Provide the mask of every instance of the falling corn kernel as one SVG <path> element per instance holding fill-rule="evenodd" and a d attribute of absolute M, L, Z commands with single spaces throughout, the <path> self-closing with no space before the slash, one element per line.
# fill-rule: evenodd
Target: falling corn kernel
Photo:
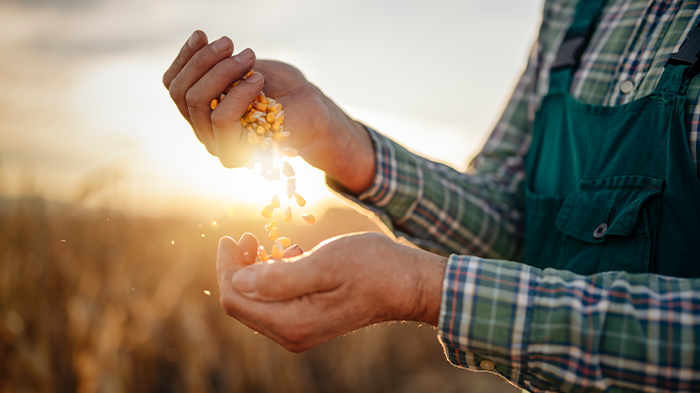
<path fill-rule="evenodd" d="M 260 245 L 258 249 L 258 254 L 261 260 L 263 261 L 267 261 L 269 258 L 269 257 L 264 247 L 264 246 Z"/>
<path fill-rule="evenodd" d="M 269 150 L 269 149 L 271 146 L 272 141 L 271 138 L 267 137 L 268 138 L 264 138 L 261 144 L 261 147 L 265 150 Z"/>
<path fill-rule="evenodd" d="M 271 199 L 271 203 L 270 205 L 274 208 L 279 208 L 280 206 L 280 202 L 279 198 L 276 194 L 274 195 L 273 195 Z"/>
<path fill-rule="evenodd" d="M 281 142 L 282 141 L 286 140 L 289 137 L 290 133 L 288 132 L 277 132 L 274 136 L 276 140 Z M 273 127 L 274 129 L 274 126 Z"/>
<path fill-rule="evenodd" d="M 286 191 L 288 198 L 289 199 L 291 199 L 296 189 L 296 182 L 294 178 L 289 178 L 287 182 L 287 186 Z"/>
<path fill-rule="evenodd" d="M 286 222 L 290 222 L 292 219 L 292 211 L 290 206 L 288 206 L 285 210 L 283 216 L 284 221 Z"/>
<path fill-rule="evenodd" d="M 276 220 L 272 219 L 265 225 L 265 230 L 268 231 L 272 228 L 276 227 L 277 225 L 277 224 Z"/>
<path fill-rule="evenodd" d="M 269 238 L 274 241 L 275 240 L 279 238 L 279 233 L 278 228 L 275 227 L 271 229 L 268 235 Z"/>
<path fill-rule="evenodd" d="M 295 172 L 292 166 L 286 161 L 284 161 L 282 167 L 281 172 L 284 176 L 289 177 L 293 177 L 295 174 Z"/>
<path fill-rule="evenodd" d="M 296 157 L 298 154 L 297 150 L 295 148 L 289 147 L 285 147 L 280 149 L 280 151 L 285 155 L 289 157 Z"/>
<path fill-rule="evenodd" d="M 273 207 L 269 205 L 267 206 L 265 206 L 261 212 L 261 215 L 266 218 L 269 219 L 272 217 L 273 209 Z"/>
<path fill-rule="evenodd" d="M 282 258 L 284 254 L 284 248 L 281 243 L 280 241 L 276 242 L 275 243 L 272 248 L 272 258 L 279 259 L 277 258 Z"/>
<path fill-rule="evenodd" d="M 294 197 L 299 207 L 301 207 L 305 206 L 306 202 L 304 198 L 300 195 L 298 193 L 294 193 Z"/>
<path fill-rule="evenodd" d="M 301 215 L 302 219 L 304 219 L 307 223 L 311 224 L 315 223 L 315 219 L 314 215 L 305 213 Z"/>
<path fill-rule="evenodd" d="M 216 98 L 214 99 L 212 99 L 211 103 L 210 101 L 210 106 L 213 111 L 218 105 L 219 103 L 219 100 Z"/>
<path fill-rule="evenodd" d="M 291 246 L 291 241 L 289 238 L 285 237 L 280 237 L 276 240 L 281 243 L 284 248 L 287 248 L 290 244 Z"/>

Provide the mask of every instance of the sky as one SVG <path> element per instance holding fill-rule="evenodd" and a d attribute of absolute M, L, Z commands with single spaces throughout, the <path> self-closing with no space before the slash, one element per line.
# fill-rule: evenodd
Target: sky
<path fill-rule="evenodd" d="M 481 146 L 497 120 L 520 74 L 523 70 L 541 18 L 542 0 L 464 1 L 271 0 L 264 2 L 237 1 L 47 0 L 0 0 L 0 118 L 0 194 L 39 193 L 51 199 L 100 204 L 151 214 L 204 214 L 240 206 L 264 206 L 276 187 L 248 169 L 226 169 L 204 149 L 173 104 L 160 79 L 191 32 L 200 28 L 213 40 L 225 34 L 233 40 L 236 53 L 250 46 L 258 57 L 282 60 L 295 66 L 351 116 L 377 129 L 415 152 L 462 170 Z M 323 174 L 297 158 L 290 161 L 298 174 L 297 186 L 312 210 L 340 203 L 324 186 Z"/>

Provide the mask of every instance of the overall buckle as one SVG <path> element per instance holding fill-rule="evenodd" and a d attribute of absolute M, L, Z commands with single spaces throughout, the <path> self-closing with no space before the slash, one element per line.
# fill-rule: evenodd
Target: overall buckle
<path fill-rule="evenodd" d="M 692 78 L 699 73 L 700 69 L 700 22 L 690 30 L 686 39 L 681 45 L 678 52 L 673 53 L 664 65 L 688 65 L 689 67 L 686 71 L 686 75 L 688 79 Z"/>

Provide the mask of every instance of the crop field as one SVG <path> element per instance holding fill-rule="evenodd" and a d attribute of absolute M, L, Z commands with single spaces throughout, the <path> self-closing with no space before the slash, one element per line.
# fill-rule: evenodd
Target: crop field
<path fill-rule="evenodd" d="M 504 391 L 510 388 L 503 379 L 490 375 L 477 374 L 455 368 L 446 361 L 433 327 L 401 322 L 371 326 L 336 339 L 301 354 L 290 353 L 226 315 L 219 306 L 215 270 L 217 239 L 224 234 L 238 238 L 245 230 L 259 228 L 258 237 L 265 237 L 259 222 L 221 216 L 215 223 L 184 217 L 150 218 L 72 204 L 49 203 L 38 195 L 16 199 L 0 199 L 0 392 L 439 392 Z M 354 231 L 377 230 L 365 217 L 349 209 L 332 209 L 321 215 L 313 227 L 302 223 L 287 233 L 306 250 L 330 236 Z"/>

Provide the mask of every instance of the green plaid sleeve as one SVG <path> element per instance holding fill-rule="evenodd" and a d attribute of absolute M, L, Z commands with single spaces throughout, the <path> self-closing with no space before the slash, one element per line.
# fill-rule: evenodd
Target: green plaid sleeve
<path fill-rule="evenodd" d="M 609 272 L 588 276 L 580 276 L 567 271 L 548 269 L 542 270 L 519 263 L 452 255 L 449 260 L 444 279 L 439 334 L 449 361 L 458 366 L 475 370 L 496 372 L 513 383 L 534 392 L 543 391 L 581 392 L 618 391 L 700 391 L 700 331 L 700 279 L 685 279 L 647 274 L 631 274 L 623 272 Z"/>

